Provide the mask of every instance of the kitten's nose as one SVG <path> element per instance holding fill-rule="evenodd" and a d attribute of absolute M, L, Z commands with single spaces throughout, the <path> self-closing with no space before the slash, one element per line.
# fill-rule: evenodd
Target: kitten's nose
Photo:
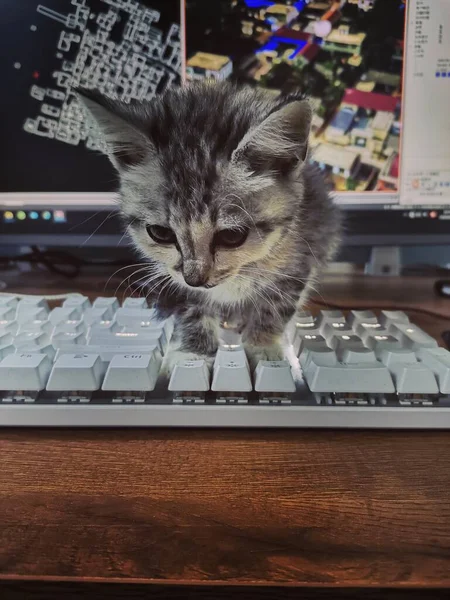
<path fill-rule="evenodd" d="M 201 273 L 192 273 L 188 275 L 186 273 L 184 276 L 185 282 L 189 285 L 193 287 L 198 287 L 202 286 L 206 283 L 208 278 L 204 275 Z"/>
<path fill-rule="evenodd" d="M 186 260 L 183 266 L 183 275 L 186 283 L 193 287 L 198 287 L 203 286 L 207 282 L 209 275 L 209 265 L 205 261 L 195 260 Z"/>

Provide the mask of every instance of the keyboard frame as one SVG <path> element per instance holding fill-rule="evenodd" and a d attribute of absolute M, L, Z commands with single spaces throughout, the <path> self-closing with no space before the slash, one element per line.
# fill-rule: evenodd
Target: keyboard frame
<path fill-rule="evenodd" d="M 0 427 L 140 428 L 278 428 L 401 429 L 450 429 L 450 408 L 438 406 L 425 407 L 375 406 L 358 406 L 240 405 L 132 404 L 11 404 L 1 404 L 0 411 Z"/>

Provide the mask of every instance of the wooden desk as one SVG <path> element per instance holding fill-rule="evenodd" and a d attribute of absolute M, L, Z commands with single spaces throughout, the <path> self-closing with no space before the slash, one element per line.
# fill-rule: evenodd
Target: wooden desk
<path fill-rule="evenodd" d="M 0 594 L 2 598 L 96 597 L 227 598 L 388 598 L 387 591 L 378 592 L 373 588 L 388 587 L 397 598 L 431 598 L 428 589 L 450 586 L 450 432 L 426 431 L 340 431 L 126 430 L 4 430 L 0 430 Z M 426 308 L 443 314 L 442 319 L 411 313 L 417 324 L 436 336 L 450 327 L 450 301 L 433 298 L 431 278 L 371 279 L 356 276 L 327 278 L 320 291 L 328 303 L 367 307 L 395 305 Z M 75 285 L 47 276 L 1 277 L 17 292 L 53 293 L 70 289 L 99 296 L 107 277 L 103 274 L 80 278 Z M 107 292 L 113 293 L 115 286 L 112 281 Z"/>

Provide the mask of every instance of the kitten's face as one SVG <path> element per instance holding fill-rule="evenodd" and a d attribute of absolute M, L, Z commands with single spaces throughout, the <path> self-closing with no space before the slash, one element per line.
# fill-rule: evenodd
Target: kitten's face
<path fill-rule="evenodd" d="M 225 85 L 204 85 L 170 92 L 148 105 L 131 108 L 106 102 L 101 105 L 84 99 L 99 125 L 109 149 L 109 156 L 120 173 L 122 208 L 132 237 L 143 254 L 158 264 L 161 272 L 166 272 L 179 284 L 200 290 L 226 302 L 239 297 L 255 276 L 257 268 L 262 268 L 279 246 L 292 218 L 294 203 L 298 204 L 298 184 L 294 195 L 291 185 L 305 157 L 310 117 L 309 104 L 295 100 L 281 102 L 254 90 L 238 90 Z"/>
<path fill-rule="evenodd" d="M 224 293 L 231 283 L 244 285 L 251 273 L 251 265 L 263 262 L 279 241 L 283 230 L 290 221 L 292 212 L 290 196 L 272 176 L 251 176 L 237 165 L 225 165 L 212 190 L 210 202 L 184 203 L 177 196 L 177 192 L 166 178 L 162 185 L 154 185 L 154 180 L 146 181 L 144 172 L 140 173 L 141 184 L 132 186 L 140 199 L 139 217 L 135 216 L 136 204 L 132 202 L 132 213 L 129 217 L 129 229 L 138 247 L 145 255 L 159 263 L 178 283 L 207 291 L 220 285 Z M 127 178 L 123 177 L 122 185 L 124 197 L 130 197 Z M 235 186 L 236 179 L 242 182 L 240 189 Z M 141 198 L 153 197 L 151 204 Z"/>

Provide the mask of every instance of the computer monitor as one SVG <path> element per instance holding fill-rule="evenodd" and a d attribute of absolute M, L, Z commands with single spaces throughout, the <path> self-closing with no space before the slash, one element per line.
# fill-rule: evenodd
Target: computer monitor
<path fill-rule="evenodd" d="M 54 0 L 4 1 L 0 31 L 0 58 L 3 84 L 0 96 L 0 232 L 2 244 L 37 244 L 53 246 L 116 246 L 127 242 L 115 213 L 114 191 L 118 180 L 107 159 L 97 151 L 96 141 L 86 126 L 71 87 L 81 84 L 121 99 L 149 99 L 172 85 L 203 78 L 230 79 L 267 88 L 276 93 L 301 89 L 315 107 L 310 142 L 312 159 L 319 165 L 345 215 L 345 243 L 349 245 L 395 245 L 444 244 L 450 241 L 450 0 Z"/>

